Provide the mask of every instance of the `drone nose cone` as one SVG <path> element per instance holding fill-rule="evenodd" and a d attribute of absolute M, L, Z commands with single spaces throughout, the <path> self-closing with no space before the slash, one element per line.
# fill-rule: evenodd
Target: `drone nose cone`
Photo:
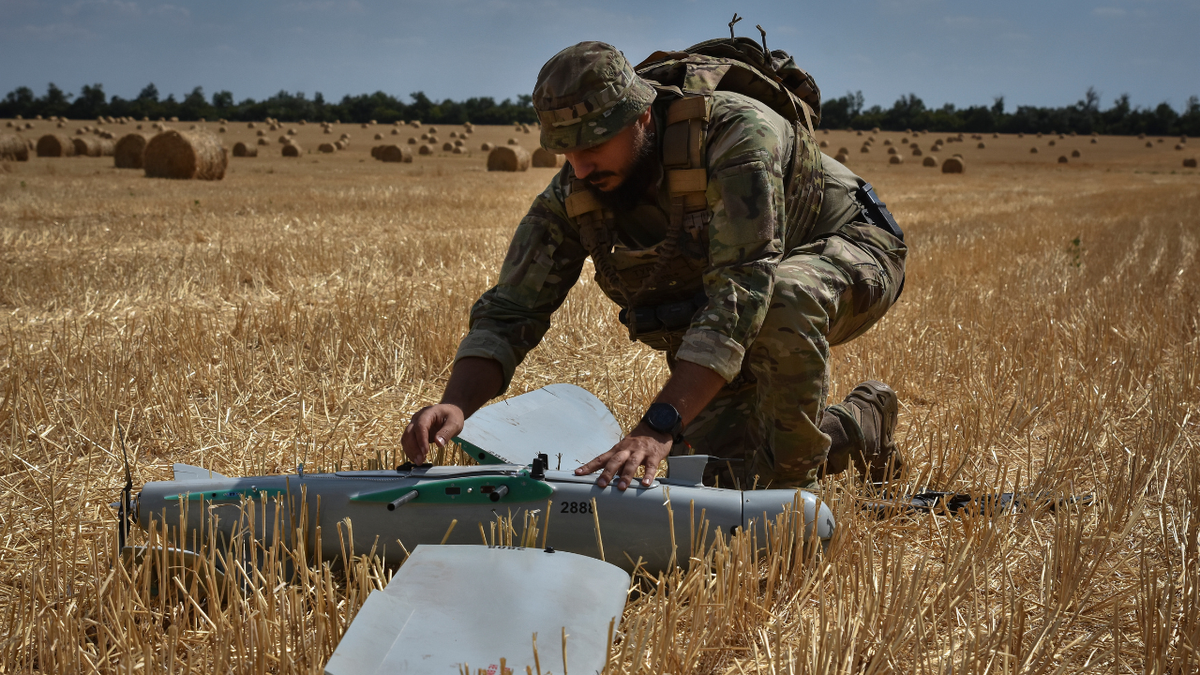
<path fill-rule="evenodd" d="M 821 540 L 827 540 L 832 536 L 835 529 L 835 521 L 831 510 L 813 494 L 804 490 L 769 489 L 771 490 L 753 490 L 743 492 L 743 526 L 748 527 L 751 521 L 773 520 L 787 509 L 802 505 L 806 539 L 814 535 Z"/>

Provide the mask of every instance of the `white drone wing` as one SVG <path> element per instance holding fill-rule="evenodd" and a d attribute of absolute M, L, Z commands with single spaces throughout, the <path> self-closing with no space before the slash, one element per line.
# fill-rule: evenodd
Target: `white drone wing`
<path fill-rule="evenodd" d="M 595 673 L 604 670 L 609 644 L 609 628 L 617 629 L 623 610 L 630 577 L 616 566 L 581 555 L 530 549 L 471 546 L 418 546 L 384 590 L 370 594 L 325 667 L 325 675 L 457 675 L 485 670 L 496 675 L 523 674 L 535 666 L 533 635 L 537 635 L 538 664 L 543 672 Z M 505 658 L 505 674 L 498 672 L 501 657 Z M 564 656 L 562 633 L 567 634 Z"/>
<path fill-rule="evenodd" d="M 608 450 L 623 438 L 622 429 L 611 413 L 600 400 L 583 388 L 569 384 L 554 384 L 482 408 L 467 420 L 463 430 L 455 439 L 476 459 L 482 463 L 528 464 L 540 452 L 549 457 L 549 469 L 572 470 Z"/>

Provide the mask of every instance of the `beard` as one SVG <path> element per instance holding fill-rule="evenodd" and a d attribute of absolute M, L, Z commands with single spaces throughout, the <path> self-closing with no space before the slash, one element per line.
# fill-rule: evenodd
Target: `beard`
<path fill-rule="evenodd" d="M 610 191 L 604 191 L 595 186 L 594 181 L 599 181 L 613 174 L 613 172 L 594 173 L 585 179 L 588 189 L 605 209 L 618 212 L 623 212 L 631 210 L 640 203 L 648 187 L 658 178 L 659 170 L 658 148 L 654 128 L 638 131 L 635 137 L 634 154 L 625 178 L 617 187 Z"/>

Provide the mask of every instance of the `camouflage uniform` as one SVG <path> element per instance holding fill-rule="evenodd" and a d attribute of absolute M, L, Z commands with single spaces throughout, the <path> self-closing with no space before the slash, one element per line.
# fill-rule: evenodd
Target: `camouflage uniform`
<path fill-rule="evenodd" d="M 656 299 L 685 297 L 699 289 L 703 300 L 688 326 L 654 340 L 639 338 L 667 352 L 669 365 L 688 360 L 719 373 L 728 384 L 684 432 L 694 452 L 746 460 L 725 479 L 798 486 L 814 481 L 830 447 L 829 417 L 823 414 L 828 387 L 828 347 L 854 338 L 874 324 L 894 301 L 903 276 L 905 247 L 897 238 L 864 222 L 853 193 L 861 181 L 837 162 L 812 150 L 806 157 L 824 181 L 820 212 L 805 214 L 787 207 L 798 187 L 787 179 L 804 147 L 813 147 L 811 135 L 801 139 L 794 125 L 756 99 L 732 92 L 712 92 L 703 161 L 708 177 L 703 215 L 679 242 L 675 278 L 661 280 Z M 534 202 L 518 227 L 496 283 L 472 308 L 470 328 L 455 357 L 489 357 L 501 365 L 505 390 L 518 364 L 548 330 L 551 317 L 578 278 L 588 254 L 578 221 L 568 215 L 567 199 L 578 184 L 569 162 Z M 631 100 L 650 104 L 640 83 L 619 80 L 620 64 L 601 76 L 618 82 L 586 105 L 568 108 L 560 127 L 543 118 L 542 145 L 559 151 L 602 142 L 625 125 L 604 125 L 604 111 Z M 657 259 L 667 230 L 670 200 L 664 180 L 656 197 L 615 216 L 610 264 L 619 270 Z M 608 296 L 621 305 L 629 296 L 601 274 L 598 265 L 597 280 Z M 666 100 L 652 104 L 661 140 Z M 635 105 L 613 116 L 627 119 L 646 108 Z M 570 115 L 589 116 L 592 122 L 573 124 Z"/>

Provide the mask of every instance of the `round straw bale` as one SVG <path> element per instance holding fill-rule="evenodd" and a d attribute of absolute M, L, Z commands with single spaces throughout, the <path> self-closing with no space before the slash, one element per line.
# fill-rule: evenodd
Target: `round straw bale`
<path fill-rule="evenodd" d="M 858 136 L 862 136 L 863 134 L 864 133 L 860 130 L 858 130 L 856 135 Z"/>
<path fill-rule="evenodd" d="M 958 157 L 950 157 L 942 165 L 942 173 L 963 173 L 965 166 L 963 160 Z"/>
<path fill-rule="evenodd" d="M 75 151 L 75 156 L 79 156 L 96 157 L 100 156 L 100 150 L 99 143 L 96 139 L 80 137 L 73 139 Z"/>
<path fill-rule="evenodd" d="M 14 161 L 28 161 L 29 157 L 29 149 L 27 143 L 22 138 L 12 134 L 0 135 L 0 159 Z"/>
<path fill-rule="evenodd" d="M 411 138 L 408 138 L 407 143 L 410 145 L 416 145 L 417 143 L 417 139 L 413 137 L 409 137 Z"/>
<path fill-rule="evenodd" d="M 344 150 L 347 146 L 347 141 L 340 140 L 334 143 L 334 147 L 338 150 Z"/>
<path fill-rule="evenodd" d="M 870 146 L 866 144 L 864 144 L 860 149 L 860 153 L 870 153 Z"/>
<path fill-rule="evenodd" d="M 463 154 L 463 148 L 461 145 L 457 145 L 455 146 L 454 147 L 454 154 L 459 155 Z"/>
<path fill-rule="evenodd" d="M 1056 145 L 1056 141 L 1054 140 L 1050 140 L 1047 145 L 1052 147 Z"/>
<path fill-rule="evenodd" d="M 828 148 L 829 144 L 827 140 L 822 140 L 819 145 L 820 148 Z"/>
<path fill-rule="evenodd" d="M 386 162 L 394 162 L 411 163 L 413 160 L 413 154 L 410 148 L 393 144 L 384 146 L 380 149 L 379 160 Z"/>
<path fill-rule="evenodd" d="M 256 135 L 259 137 L 265 137 L 266 135 L 266 131 L 261 129 L 257 130 Z"/>
<path fill-rule="evenodd" d="M 400 133 L 398 128 L 394 128 L 391 130 L 391 134 L 394 135 L 399 135 L 399 133 Z"/>
<path fill-rule="evenodd" d="M 1081 155 L 1080 151 L 1076 149 L 1072 151 L 1071 156 L 1073 158 L 1077 158 L 1081 157 Z"/>
<path fill-rule="evenodd" d="M 378 153 L 384 146 L 380 145 L 376 145 L 371 148 L 370 153 L 372 158 L 378 159 Z"/>
<path fill-rule="evenodd" d="M 227 164 L 227 153 L 216 136 L 208 132 L 184 132 L 169 130 L 155 136 L 147 143 L 144 153 L 144 168 L 146 177 L 156 177 L 182 179 L 218 180 L 224 177 Z"/>
<path fill-rule="evenodd" d="M 426 141 L 429 139 L 429 135 L 427 132 L 421 134 L 420 138 L 422 141 Z"/>
<path fill-rule="evenodd" d="M 1145 145 L 1146 148 L 1153 148 L 1153 144 L 1151 141 L 1147 141 Z"/>
<path fill-rule="evenodd" d="M 328 134 L 332 134 L 332 129 L 329 127 L 325 127 L 323 133 Z"/>
<path fill-rule="evenodd" d="M 903 157 L 899 155 L 892 155 L 889 160 L 889 164 L 903 164 Z"/>
<path fill-rule="evenodd" d="M 449 135 L 449 137 L 453 139 L 458 137 L 458 135 L 456 131 L 451 131 Z"/>
<path fill-rule="evenodd" d="M 180 121 L 178 117 L 176 116 L 172 116 L 169 121 L 175 123 L 179 122 Z"/>
<path fill-rule="evenodd" d="M 1032 154 L 1036 154 L 1039 152 L 1037 147 L 1031 147 L 1030 152 Z"/>
<path fill-rule="evenodd" d="M 427 129 L 430 134 L 433 134 L 437 133 L 437 127 L 435 126 L 431 126 Z"/>
<path fill-rule="evenodd" d="M 369 128 L 369 125 L 366 123 L 362 123 L 361 126 L 361 128 L 365 129 Z"/>
<path fill-rule="evenodd" d="M 485 152 L 489 152 L 495 147 L 493 143 L 486 142 L 481 145 L 481 150 Z"/>
<path fill-rule="evenodd" d="M 913 148 L 912 151 L 912 156 L 919 157 L 923 155 L 923 154 L 922 150 L 918 147 L 919 148 Z"/>
<path fill-rule="evenodd" d="M 289 128 L 286 133 L 290 136 L 294 136 L 298 134 L 297 130 L 293 128 Z"/>
<path fill-rule="evenodd" d="M 427 142 L 435 147 L 440 141 L 435 134 L 430 134 L 427 138 Z"/>
<path fill-rule="evenodd" d="M 257 157 L 258 151 L 258 147 L 254 145 L 249 145 L 243 142 L 239 142 L 234 145 L 232 153 L 234 157 L 245 158 Z"/>
<path fill-rule="evenodd" d="M 519 145 L 519 141 L 515 138 L 509 138 L 507 142 L 507 145 Z"/>
<path fill-rule="evenodd" d="M 193 131 L 197 129 L 197 125 L 195 124 L 193 124 L 189 126 L 189 130 L 191 130 Z"/>
<path fill-rule="evenodd" d="M 531 162 L 533 167 L 546 168 L 556 168 L 562 165 L 562 156 L 545 149 L 538 147 L 532 154 Z"/>
<path fill-rule="evenodd" d="M 892 143 L 892 139 L 888 138 L 884 138 L 886 139 L 883 139 L 883 144 L 886 145 L 891 145 Z"/>
<path fill-rule="evenodd" d="M 1098 143 L 1097 138 L 1093 137 L 1090 141 L 1091 144 L 1096 144 Z"/>
<path fill-rule="evenodd" d="M 283 157 L 300 157 L 302 154 L 302 150 L 298 144 L 290 143 L 292 144 L 285 144 L 282 148 L 281 153 Z"/>
<path fill-rule="evenodd" d="M 1178 151 L 1180 150 L 1184 150 L 1185 146 L 1182 144 L 1175 144 L 1174 149 Z"/>
<path fill-rule="evenodd" d="M 1137 138 L 1140 140 L 1144 140 L 1146 137 L 1144 133 L 1142 133 L 1137 136 Z"/>
<path fill-rule="evenodd" d="M 930 155 L 930 156 L 925 157 L 922 163 L 923 167 L 936 167 L 938 164 L 938 159 L 934 156 Z"/>
<path fill-rule="evenodd" d="M 225 126 L 221 126 L 217 129 L 219 133 L 225 133 L 227 132 L 227 128 Z"/>
<path fill-rule="evenodd" d="M 331 143 L 326 142 L 322 143 L 318 146 L 318 151 L 322 153 L 334 153 L 337 149 L 335 145 Z"/>
<path fill-rule="evenodd" d="M 68 136 L 61 134 L 47 134 L 39 138 L 36 151 L 38 157 L 64 157 L 73 156 L 75 151 L 75 147 L 72 141 Z"/>
<path fill-rule="evenodd" d="M 378 141 L 383 140 L 384 136 L 380 133 L 376 133 L 373 138 Z"/>
<path fill-rule="evenodd" d="M 100 152 L 100 156 L 105 157 L 110 157 L 115 155 L 115 142 L 107 137 L 99 141 Z"/>
<path fill-rule="evenodd" d="M 452 152 L 455 146 L 452 142 L 448 141 L 442 145 L 442 150 L 445 152 Z"/>
<path fill-rule="evenodd" d="M 461 147 L 465 145 L 465 141 L 461 138 L 454 140 L 454 145 L 457 147 Z"/>
<path fill-rule="evenodd" d="M 887 154 L 894 156 L 898 154 L 896 148 L 894 147 L 889 147 L 887 151 Z"/>
<path fill-rule="evenodd" d="M 982 141 L 977 144 L 977 149 L 984 149 L 986 148 L 986 144 Z"/>
<path fill-rule="evenodd" d="M 845 147 L 839 147 L 838 151 L 837 149 L 837 154 L 844 154 L 848 156 L 851 152 Z"/>
<path fill-rule="evenodd" d="M 840 152 L 836 155 L 835 160 L 844 164 L 848 162 L 849 158 L 848 153 Z"/>
<path fill-rule="evenodd" d="M 525 171 L 530 167 L 531 161 L 530 153 L 516 144 L 496 147 L 489 152 L 487 162 L 487 171 Z"/>
<path fill-rule="evenodd" d="M 421 144 L 418 150 L 418 155 L 429 155 L 433 153 L 433 147 L 428 144 Z"/>
<path fill-rule="evenodd" d="M 1061 164 L 1065 164 L 1069 162 L 1069 160 L 1067 156 L 1063 155 L 1058 158 L 1057 162 Z"/>
<path fill-rule="evenodd" d="M 88 133 L 89 133 L 90 128 L 86 126 L 76 130 L 76 135 L 82 136 L 87 134 Z"/>
<path fill-rule="evenodd" d="M 994 133 L 993 135 L 993 139 L 997 139 L 1000 137 L 998 133 Z"/>
<path fill-rule="evenodd" d="M 260 146 L 266 146 L 270 144 L 268 140 L 265 138 L 259 138 L 257 141 L 257 145 Z"/>
<path fill-rule="evenodd" d="M 277 142 L 281 144 L 288 144 L 293 142 L 293 139 L 285 135 L 278 136 Z"/>
<path fill-rule="evenodd" d="M 1197 158 L 1185 158 L 1183 161 L 1183 166 L 1186 168 L 1197 168 Z"/>

